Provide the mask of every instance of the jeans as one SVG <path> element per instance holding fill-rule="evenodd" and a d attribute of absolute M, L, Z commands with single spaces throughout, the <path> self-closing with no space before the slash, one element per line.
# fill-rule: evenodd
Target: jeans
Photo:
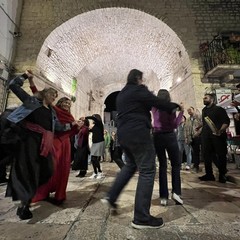
<path fill-rule="evenodd" d="M 150 211 L 151 201 L 154 183 L 155 173 L 155 150 L 152 141 L 149 141 L 143 144 L 137 144 L 127 140 L 120 144 L 126 155 L 126 163 L 116 177 L 115 181 L 107 195 L 111 203 L 115 203 L 118 197 L 122 190 L 126 185 L 132 177 L 138 168 L 139 174 L 138 181 L 136 190 L 135 199 L 134 217 L 134 221 L 139 222 L 148 222 L 150 218 Z"/>
<path fill-rule="evenodd" d="M 110 161 L 110 151 L 109 147 L 106 147 L 104 151 L 104 161 Z"/>
<path fill-rule="evenodd" d="M 179 155 L 179 150 L 176 135 L 174 132 L 170 133 L 160 133 L 156 132 L 158 133 L 154 133 L 154 142 L 156 151 L 159 161 L 160 164 L 159 169 L 159 183 L 160 185 L 159 190 L 160 198 L 168 198 L 169 194 L 168 188 L 167 173 L 167 163 L 166 150 L 167 152 L 171 163 L 172 171 L 171 169 L 172 181 L 172 192 L 176 193 L 177 195 L 181 195 L 181 181 L 180 177 L 181 161 Z"/>
<path fill-rule="evenodd" d="M 187 165 L 190 167 L 191 167 L 192 159 L 191 146 L 185 143 L 185 141 L 179 140 L 178 143 L 180 158 L 180 162 L 182 163 L 183 150 L 184 151 L 185 151 L 187 161 Z"/>

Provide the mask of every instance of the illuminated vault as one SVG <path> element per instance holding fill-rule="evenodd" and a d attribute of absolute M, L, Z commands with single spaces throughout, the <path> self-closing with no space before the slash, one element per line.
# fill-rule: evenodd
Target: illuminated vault
<path fill-rule="evenodd" d="M 72 79 L 77 78 L 77 103 L 76 108 L 83 111 L 87 109 L 89 95 L 90 89 L 96 106 L 94 108 L 101 111 L 103 103 L 108 94 L 112 92 L 121 90 L 125 83 L 128 72 L 132 69 L 136 68 L 144 72 L 147 84 L 151 90 L 157 91 L 160 87 L 168 89 L 179 82 L 186 74 L 191 72 L 189 57 L 181 41 L 173 30 L 168 27 L 165 23 L 153 16 L 135 9 L 123 8 L 104 8 L 84 13 L 77 16 L 64 23 L 55 29 L 46 39 L 41 49 L 37 59 L 37 69 L 47 78 L 63 89 L 66 93 L 71 94 L 72 88 Z"/>

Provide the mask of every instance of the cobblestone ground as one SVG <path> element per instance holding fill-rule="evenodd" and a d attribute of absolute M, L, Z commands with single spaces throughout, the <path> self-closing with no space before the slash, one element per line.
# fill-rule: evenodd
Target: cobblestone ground
<path fill-rule="evenodd" d="M 137 173 L 125 188 L 119 199 L 120 208 L 117 214 L 113 214 L 107 207 L 102 204 L 100 200 L 105 194 L 119 170 L 114 163 L 107 163 L 103 162 L 103 169 L 106 177 L 101 180 L 92 180 L 88 178 L 81 179 L 74 176 L 78 173 L 73 171 L 70 175 L 66 202 L 60 206 L 56 206 L 44 201 L 32 205 L 33 218 L 30 220 L 20 221 L 16 215 L 17 202 L 13 203 L 10 199 L 4 197 L 6 186 L 0 186 L 0 240 L 44 239 L 69 240 L 82 239 L 95 240 L 108 240 L 127 239 L 132 240 L 167 239 L 171 240 L 178 239 L 202 239 L 200 240 L 216 239 L 221 240 L 240 239 L 240 189 L 239 185 L 228 182 L 225 185 L 218 182 L 200 182 L 197 177 L 204 173 L 197 174 L 182 170 L 182 195 L 184 202 L 183 206 L 175 205 L 171 198 L 167 207 L 160 207 L 158 191 L 158 181 L 156 175 L 151 211 L 152 215 L 164 217 L 165 227 L 158 229 L 135 230 L 130 225 L 133 216 L 134 198 L 137 179 L 138 175 Z M 240 169 L 231 172 L 238 177 L 240 174 Z M 88 176 L 92 174 L 90 165 Z M 169 186 L 171 190 L 170 182 Z"/>

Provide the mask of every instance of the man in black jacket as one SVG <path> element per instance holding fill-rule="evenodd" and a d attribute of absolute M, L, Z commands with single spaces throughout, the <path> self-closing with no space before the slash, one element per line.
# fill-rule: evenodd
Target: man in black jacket
<path fill-rule="evenodd" d="M 214 102 L 215 97 L 211 94 L 205 94 L 204 99 L 203 97 L 203 102 L 205 106 L 202 111 L 202 120 L 203 124 L 202 129 L 202 153 L 205 165 L 206 174 L 198 178 L 202 181 L 215 181 L 215 178 L 213 174 L 212 163 L 213 161 L 217 167 L 219 171 L 219 182 L 224 183 L 226 182 L 226 177 L 225 175 L 227 171 L 227 157 L 226 159 L 227 151 L 227 143 L 226 141 L 227 137 L 226 130 L 229 126 L 230 120 L 225 110 L 221 107 L 215 105 Z M 208 120 L 208 119 L 210 119 L 210 124 Z"/>
<path fill-rule="evenodd" d="M 176 103 L 166 103 L 161 100 L 150 92 L 147 87 L 143 85 L 142 72 L 136 69 L 130 71 L 128 76 L 126 85 L 119 94 L 117 98 L 118 124 L 117 129 L 119 143 L 126 155 L 126 164 L 121 170 L 106 197 L 102 202 L 106 203 L 111 207 L 117 209 L 116 200 L 123 189 L 137 170 L 139 171 L 139 176 L 135 198 L 135 203 L 134 218 L 132 222 L 132 227 L 139 229 L 148 228 L 159 228 L 164 226 L 162 218 L 157 218 L 150 215 L 151 200 L 153 189 L 155 173 L 155 151 L 150 132 L 151 130 L 151 118 L 150 111 L 153 106 L 161 110 L 171 112 L 179 107 Z"/>

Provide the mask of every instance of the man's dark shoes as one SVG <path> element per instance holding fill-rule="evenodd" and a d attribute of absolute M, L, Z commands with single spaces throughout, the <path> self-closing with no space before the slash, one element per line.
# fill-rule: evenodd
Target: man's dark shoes
<path fill-rule="evenodd" d="M 29 209 L 29 206 L 25 205 L 21 207 L 18 207 L 17 212 L 17 214 L 21 220 L 25 220 L 30 219 L 33 217 L 32 213 Z"/>
<path fill-rule="evenodd" d="M 224 175 L 219 175 L 219 182 L 222 183 L 226 183 L 227 179 L 228 178 Z"/>
<path fill-rule="evenodd" d="M 214 175 L 204 175 L 198 178 L 202 181 L 215 181 L 215 179 Z"/>
<path fill-rule="evenodd" d="M 199 167 L 194 167 L 192 170 L 193 173 L 198 173 L 199 171 Z"/>
<path fill-rule="evenodd" d="M 148 222 L 141 222 L 133 220 L 131 224 L 132 227 L 136 229 L 140 229 L 153 228 L 160 228 L 164 226 L 164 223 L 162 218 L 158 218 L 151 216 L 150 217 L 150 218 Z"/>
<path fill-rule="evenodd" d="M 76 177 L 83 178 L 85 177 L 85 174 L 80 174 L 76 175 Z"/>
<path fill-rule="evenodd" d="M 75 177 L 84 178 L 87 172 L 86 170 L 80 170 L 79 174 Z"/>

